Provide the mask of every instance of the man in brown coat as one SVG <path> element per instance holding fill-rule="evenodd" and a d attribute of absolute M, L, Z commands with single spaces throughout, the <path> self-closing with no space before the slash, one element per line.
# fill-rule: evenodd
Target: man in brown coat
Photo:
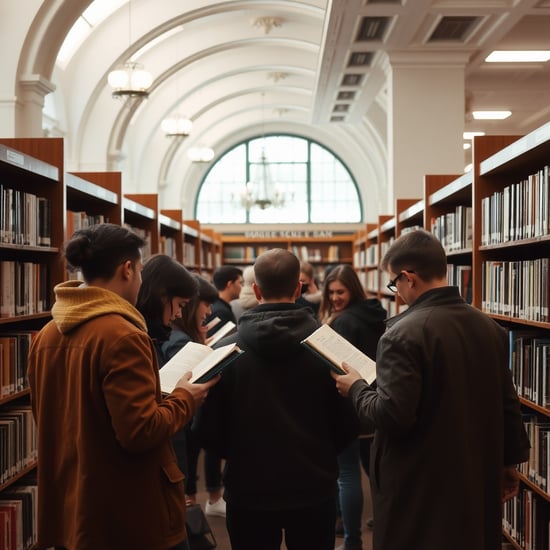
<path fill-rule="evenodd" d="M 52 320 L 36 336 L 30 352 L 28 372 L 33 410 L 38 428 L 38 548 L 54 546 L 74 550 L 164 550 L 183 547 L 186 536 L 183 476 L 177 465 L 171 441 L 172 436 L 190 420 L 212 384 L 189 384 L 187 374 L 164 400 L 160 392 L 157 355 L 143 318 L 134 306 L 141 283 L 141 255 L 142 239 L 127 229 L 112 224 L 103 224 L 76 232 L 66 247 L 66 257 L 69 264 L 82 270 L 85 282 L 69 281 L 55 287 L 56 301 L 52 309 Z M 184 288 L 178 305 L 182 306 L 189 297 Z"/>

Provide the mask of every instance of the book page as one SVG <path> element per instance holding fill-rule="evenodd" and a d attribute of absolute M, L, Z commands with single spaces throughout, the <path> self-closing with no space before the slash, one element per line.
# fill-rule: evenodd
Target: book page
<path fill-rule="evenodd" d="M 192 371 L 192 376 L 190 380 L 192 383 L 198 379 L 219 363 L 226 357 L 239 348 L 234 344 L 230 344 L 214 350 L 205 345 L 193 342 L 189 342 L 174 355 L 159 371 L 161 388 L 162 393 L 171 393 L 182 376 L 188 371 Z"/>
<path fill-rule="evenodd" d="M 331 362 L 340 372 L 342 363 L 345 362 L 358 371 L 365 380 L 370 384 L 376 379 L 376 363 L 328 325 L 324 324 L 302 342 L 308 345 Z M 344 370 L 340 373 L 344 374 Z"/>
<path fill-rule="evenodd" d="M 236 326 L 235 322 L 228 321 L 215 332 L 207 341 L 207 345 L 211 347 L 215 344 L 225 336 L 229 334 Z"/>

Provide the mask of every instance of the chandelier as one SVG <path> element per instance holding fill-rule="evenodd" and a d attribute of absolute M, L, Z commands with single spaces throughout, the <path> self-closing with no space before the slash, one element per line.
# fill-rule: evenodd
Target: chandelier
<path fill-rule="evenodd" d="M 108 83 L 113 89 L 112 95 L 114 98 L 127 97 L 139 97 L 146 98 L 148 95 L 148 88 L 151 86 L 153 79 L 150 73 L 144 69 L 141 64 L 134 62 L 127 62 L 122 66 L 110 72 L 108 76 Z"/>
<path fill-rule="evenodd" d="M 112 95 L 113 98 L 144 98 L 148 97 L 148 90 L 153 82 L 153 76 L 140 64 L 131 60 L 115 69 L 108 74 L 108 84 L 113 88 Z M 129 48 L 132 43 L 132 15 L 131 8 L 132 0 L 128 1 L 128 36 Z"/>
<path fill-rule="evenodd" d="M 260 163 L 257 167 L 256 174 L 257 180 L 247 182 L 239 197 L 241 206 L 248 210 L 256 206 L 263 210 L 271 207 L 280 208 L 285 205 L 285 193 L 272 181 L 269 165 L 265 151 L 265 148 L 262 148 Z"/>
<path fill-rule="evenodd" d="M 185 137 L 190 134 L 193 124 L 191 120 L 187 117 L 178 113 L 177 113 L 161 121 L 161 128 L 167 137 Z"/>

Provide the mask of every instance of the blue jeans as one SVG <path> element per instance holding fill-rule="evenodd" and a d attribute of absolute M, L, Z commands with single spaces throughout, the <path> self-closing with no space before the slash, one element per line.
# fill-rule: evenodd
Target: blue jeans
<path fill-rule="evenodd" d="M 338 456 L 339 472 L 338 484 L 339 490 L 339 500 L 340 508 L 344 529 L 344 541 L 346 546 L 361 545 L 361 523 L 363 507 L 363 497 L 361 475 L 360 452 L 360 439 L 356 439 Z"/>

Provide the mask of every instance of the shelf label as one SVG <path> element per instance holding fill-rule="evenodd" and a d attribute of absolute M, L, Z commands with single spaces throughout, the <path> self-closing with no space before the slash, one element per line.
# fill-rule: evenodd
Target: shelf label
<path fill-rule="evenodd" d="M 25 158 L 24 155 L 17 152 L 11 150 L 7 150 L 7 160 L 12 163 L 20 166 L 24 166 L 25 162 Z"/>

